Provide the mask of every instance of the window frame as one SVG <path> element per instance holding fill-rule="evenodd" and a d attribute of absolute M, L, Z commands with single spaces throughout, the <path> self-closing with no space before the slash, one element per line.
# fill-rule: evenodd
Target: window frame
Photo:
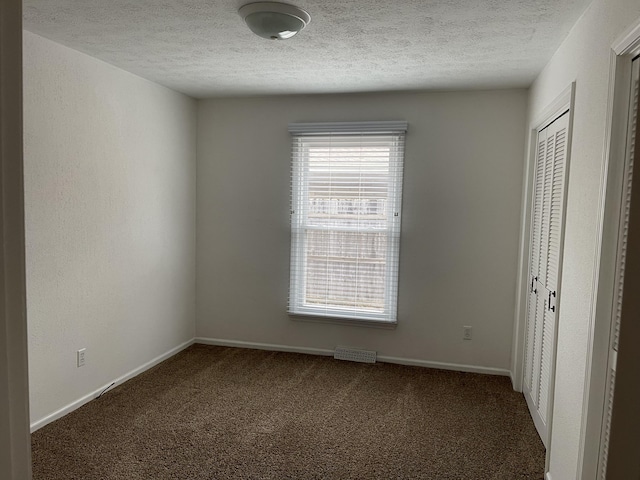
<path fill-rule="evenodd" d="M 291 211 L 291 241 L 290 278 L 288 312 L 290 316 L 323 321 L 353 324 L 365 324 L 377 326 L 393 326 L 397 325 L 402 200 L 405 138 L 407 129 L 407 122 L 350 122 L 348 123 L 292 124 L 288 128 L 292 136 Z M 382 310 L 350 307 L 343 308 L 333 305 L 311 305 L 305 302 L 308 261 L 305 259 L 308 254 L 306 232 L 315 228 L 309 226 L 308 209 L 310 190 L 309 186 L 310 170 L 308 150 L 314 147 L 312 138 L 318 138 L 320 143 L 333 136 L 354 137 L 361 139 L 368 136 L 389 136 L 389 171 L 387 175 L 389 182 L 386 210 L 386 224 L 381 231 L 385 233 L 386 241 L 384 293 Z M 342 231 L 340 227 L 329 228 L 325 231 Z"/>

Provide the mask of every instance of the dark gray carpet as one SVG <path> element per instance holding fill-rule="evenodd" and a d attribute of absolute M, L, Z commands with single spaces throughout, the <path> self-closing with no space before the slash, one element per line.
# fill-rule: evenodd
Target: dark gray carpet
<path fill-rule="evenodd" d="M 369 365 L 338 361 L 325 357 L 195 345 L 32 435 L 34 479 L 57 479 L 383 479 L 543 479 L 544 448 L 536 432 L 522 395 L 513 391 L 508 378 L 378 363 Z"/>

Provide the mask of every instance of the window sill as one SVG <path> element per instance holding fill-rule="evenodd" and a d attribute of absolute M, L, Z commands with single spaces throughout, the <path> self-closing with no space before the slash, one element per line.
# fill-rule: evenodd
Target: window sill
<path fill-rule="evenodd" d="M 288 313 L 291 320 L 299 322 L 332 324 L 339 325 L 363 327 L 384 329 L 389 330 L 394 330 L 397 326 L 397 321 L 392 322 L 388 321 L 338 317 L 296 313 Z"/>

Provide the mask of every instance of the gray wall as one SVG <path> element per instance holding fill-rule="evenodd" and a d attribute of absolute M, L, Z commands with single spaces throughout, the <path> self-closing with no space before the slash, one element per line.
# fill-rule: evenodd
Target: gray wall
<path fill-rule="evenodd" d="M 162 354 L 193 338 L 195 309 L 195 165 L 196 103 L 191 99 L 26 31 L 24 35 L 24 102 L 27 301 L 29 340 L 29 368 L 32 424 Z M 86 348 L 86 366 L 76 369 L 76 350 Z"/>
<path fill-rule="evenodd" d="M 527 94 L 523 89 L 479 92 L 382 94 L 368 95 L 259 97 L 200 101 L 198 109 L 197 248 L 197 337 L 330 350 L 341 344 L 375 350 L 381 355 L 426 361 L 499 369 L 504 373 L 509 369 L 513 323 Z M 288 122 L 408 120 L 400 268 L 399 316 L 396 330 L 293 321 L 286 314 L 289 276 L 289 252 L 290 138 L 287 132 Z M 462 341 L 462 325 L 473 325 L 473 341 Z"/>
<path fill-rule="evenodd" d="M 24 232 L 22 110 L 22 49 L 21 2 L 17 0 L 0 1 L 0 231 L 3 247 L 0 251 L 0 305 L 0 426 L 0 478 L 7 480 L 31 480 L 31 466 L 28 401 L 27 340 L 24 251 Z"/>

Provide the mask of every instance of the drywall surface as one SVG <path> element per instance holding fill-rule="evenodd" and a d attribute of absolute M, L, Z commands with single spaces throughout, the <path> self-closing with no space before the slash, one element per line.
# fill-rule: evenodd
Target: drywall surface
<path fill-rule="evenodd" d="M 264 97 L 206 100 L 198 103 L 197 251 L 197 337 L 323 349 L 343 345 L 375 350 L 379 355 L 509 370 L 513 318 L 526 111 L 526 93 L 523 89 L 486 92 Z M 287 315 L 290 242 L 289 221 L 291 141 L 287 128 L 289 122 L 366 121 L 375 120 L 408 120 L 406 148 L 399 289 L 398 327 L 392 330 L 294 320 Z M 463 341 L 463 325 L 473 325 L 473 341 Z"/>
<path fill-rule="evenodd" d="M 27 299 L 31 418 L 33 423 L 188 340 L 193 339 L 195 298 L 195 181 L 196 101 L 26 31 L 24 35 L 24 119 Z M 76 368 L 76 350 L 86 347 L 86 366 Z"/>
<path fill-rule="evenodd" d="M 593 284 L 598 223 L 598 208 L 601 189 L 606 123 L 610 53 L 612 43 L 640 14 L 640 4 L 635 0 L 595 0 L 575 26 L 560 48 L 532 86 L 529 98 L 529 120 L 533 121 L 572 81 L 576 80 L 576 90 L 572 147 L 569 176 L 561 304 L 559 314 L 557 366 L 551 447 L 550 473 L 554 479 L 576 479 L 581 423 L 591 301 L 595 292 Z"/>

